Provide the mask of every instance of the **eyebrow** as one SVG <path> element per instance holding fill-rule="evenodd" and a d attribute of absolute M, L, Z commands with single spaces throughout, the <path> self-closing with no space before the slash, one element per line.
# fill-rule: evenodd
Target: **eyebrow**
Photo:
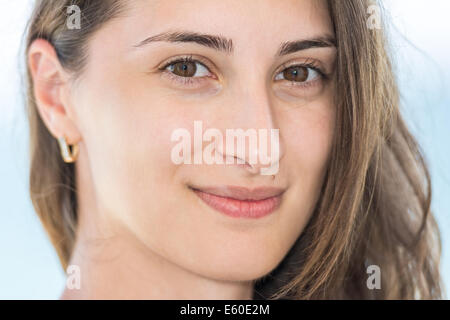
<path fill-rule="evenodd" d="M 189 43 L 195 43 L 228 54 L 233 53 L 233 40 L 221 36 L 205 34 L 188 31 L 168 31 L 170 32 L 165 32 L 149 37 L 135 45 L 134 47 L 139 48 L 151 43 L 158 42 L 170 42 L 174 43 L 178 42 Z M 295 52 L 313 48 L 336 47 L 336 42 L 333 36 L 321 36 L 308 39 L 284 42 L 280 46 L 276 55 L 279 56 L 287 55 Z"/>

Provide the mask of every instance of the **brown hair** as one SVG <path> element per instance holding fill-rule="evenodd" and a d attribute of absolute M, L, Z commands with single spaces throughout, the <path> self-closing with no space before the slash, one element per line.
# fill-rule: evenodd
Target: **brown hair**
<path fill-rule="evenodd" d="M 367 28 L 367 9 L 374 2 L 369 0 L 327 1 L 335 32 L 337 45 L 336 86 L 335 104 L 337 109 L 336 127 L 330 163 L 319 201 L 307 226 L 290 251 L 275 270 L 255 282 L 254 299 L 424 299 L 441 298 L 442 292 L 439 265 L 441 241 L 438 227 L 430 210 L 431 186 L 428 170 L 417 143 L 409 132 L 399 112 L 399 95 L 387 47 L 386 36 L 382 29 Z M 77 220 L 77 201 L 73 166 L 62 161 L 56 140 L 48 131 L 38 114 L 32 91 L 33 84 L 28 71 L 28 108 L 30 128 L 30 153 L 31 157 L 30 188 L 32 202 L 59 256 L 62 266 L 66 268 L 74 245 Z M 28 28 L 27 49 L 36 38 L 46 39 L 53 45 L 63 66 L 74 73 L 82 70 L 88 40 L 92 34 L 121 11 L 120 0 L 99 1 L 93 0 L 42 0 L 37 2 Z M 76 4 L 82 11 L 82 28 L 74 31 L 66 28 L 66 7 Z M 368 276 L 366 269 L 370 265 L 378 265 L 381 271 L 381 290 L 369 290 L 366 283 Z"/>

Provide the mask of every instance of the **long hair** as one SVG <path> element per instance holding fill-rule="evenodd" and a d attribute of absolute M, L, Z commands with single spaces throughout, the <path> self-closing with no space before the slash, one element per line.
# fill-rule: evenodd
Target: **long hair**
<path fill-rule="evenodd" d="M 330 161 L 317 205 L 309 222 L 287 255 L 271 273 L 255 281 L 254 299 L 438 299 L 442 297 L 442 287 L 439 270 L 441 247 L 440 231 L 430 210 L 431 186 L 429 173 L 420 149 L 404 122 L 399 110 L 400 101 L 385 30 L 368 28 L 368 7 L 382 4 L 367 0 L 327 0 L 328 8 L 334 28 L 337 46 L 335 89 L 336 123 Z M 30 130 L 30 193 L 33 205 L 58 254 L 62 267 L 66 269 L 74 246 L 77 221 L 77 199 L 74 167 L 62 161 L 56 140 L 48 131 L 38 113 L 33 94 L 33 83 L 27 69 L 28 97 L 27 102 Z M 106 22 L 120 14 L 123 0 L 38 0 L 28 26 L 26 49 L 37 38 L 46 39 L 53 45 L 64 68 L 75 73 L 82 71 L 86 58 L 86 47 L 91 35 Z M 69 5 L 76 5 L 81 9 L 83 28 L 71 31 L 65 27 Z M 377 289 L 368 288 L 368 267 L 373 265 L 379 267 L 381 286 Z"/>

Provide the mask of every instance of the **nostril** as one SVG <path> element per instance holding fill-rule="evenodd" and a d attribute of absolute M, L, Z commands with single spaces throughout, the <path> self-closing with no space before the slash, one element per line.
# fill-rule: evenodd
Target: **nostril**
<path fill-rule="evenodd" d="M 245 160 L 237 156 L 224 156 L 224 158 L 225 164 L 234 165 L 244 168 L 253 174 L 259 174 L 259 170 L 258 166 L 253 165 L 248 162 Z"/>
<path fill-rule="evenodd" d="M 257 167 L 247 163 L 244 165 L 247 170 L 251 173 L 254 174 L 258 174 L 260 173 L 260 169 Z"/>

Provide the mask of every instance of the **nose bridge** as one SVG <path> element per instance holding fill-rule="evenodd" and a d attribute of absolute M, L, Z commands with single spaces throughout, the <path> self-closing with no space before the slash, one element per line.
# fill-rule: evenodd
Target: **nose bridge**
<path fill-rule="evenodd" d="M 247 70 L 247 72 L 238 75 L 239 81 L 236 81 L 236 85 L 232 91 L 233 100 L 233 104 L 235 107 L 234 125 L 244 128 L 263 129 L 275 128 L 276 124 L 273 101 L 270 99 L 269 90 L 265 75 L 260 68 L 252 66 L 251 70 Z"/>
<path fill-rule="evenodd" d="M 242 162 L 247 163 L 247 167 L 254 172 L 260 172 L 261 168 L 270 166 L 278 163 L 284 152 L 281 140 L 281 136 L 278 132 L 279 129 L 274 102 L 270 97 L 269 86 L 262 68 L 253 65 L 250 72 L 247 67 L 247 73 L 238 75 L 239 79 L 231 92 L 232 100 L 231 98 L 233 116 L 228 119 L 232 120 L 226 125 L 230 129 L 242 129 L 245 134 L 246 141 L 244 148 L 239 149 L 239 145 L 236 145 L 235 151 L 231 154 L 230 150 L 227 151 L 227 156 L 235 157 Z M 256 134 L 256 144 L 252 143 L 250 136 Z"/>

